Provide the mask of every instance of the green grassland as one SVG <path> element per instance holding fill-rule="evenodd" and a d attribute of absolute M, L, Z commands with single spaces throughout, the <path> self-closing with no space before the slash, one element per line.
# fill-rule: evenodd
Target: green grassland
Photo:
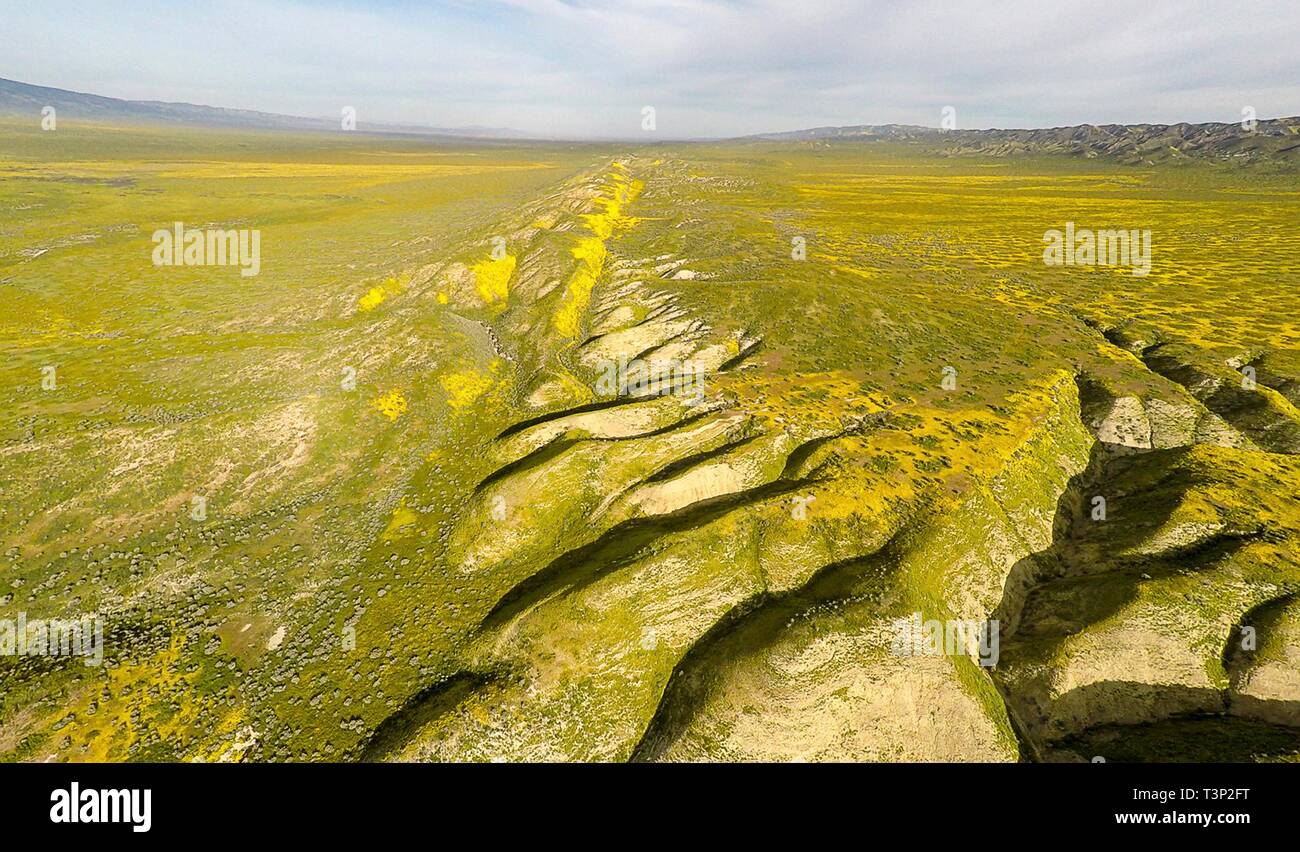
<path fill-rule="evenodd" d="M 1300 619 L 1300 324 L 1300 179 L 1283 168 L 1184 162 L 1145 167 L 1063 157 L 946 156 L 944 150 L 883 144 L 449 145 L 396 137 L 225 132 L 62 124 L 57 132 L 0 124 L 0 426 L 0 617 L 105 616 L 106 666 L 41 656 L 0 659 L 0 755 L 9 760 L 718 760 L 1087 760 L 1118 725 L 1159 731 L 1114 759 L 1168 759 L 1178 740 L 1213 724 L 1225 746 L 1206 759 L 1292 759 L 1300 749 Z M 889 652 L 890 623 L 911 613 L 1005 623 L 1002 659 L 991 672 L 966 657 L 900 657 Z M 150 234 L 179 220 L 192 227 L 261 229 L 261 269 L 153 266 Z M 1152 270 L 1043 264 L 1043 233 L 1066 226 L 1151 230 Z M 600 371 L 617 357 L 681 359 L 704 366 L 707 391 L 699 405 L 650 385 L 603 397 Z M 1235 637 L 1247 625 L 1261 631 L 1259 649 L 1238 653 Z M 1095 495 L 1108 499 L 1104 523 L 1088 518 Z"/>

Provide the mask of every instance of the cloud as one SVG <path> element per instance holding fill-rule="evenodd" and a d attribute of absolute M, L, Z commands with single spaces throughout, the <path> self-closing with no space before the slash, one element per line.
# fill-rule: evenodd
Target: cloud
<path fill-rule="evenodd" d="M 1245 3 L 1226 14 L 1220 4 L 1207 2 L 1098 2 L 1060 6 L 1024 0 L 990 4 L 955 0 L 827 0 L 793 3 L 770 0 L 490 0 L 427 5 L 396 0 L 317 2 L 228 0 L 185 9 L 155 0 L 90 6 L 51 0 L 19 5 L 0 25 L 6 48 L 0 76 L 123 97 L 180 100 L 308 115 L 335 115 L 342 104 L 355 105 L 362 120 L 511 127 L 555 135 L 638 136 L 642 105 L 654 105 L 661 136 L 731 135 L 818 125 L 891 122 L 937 124 L 943 105 L 956 106 L 960 126 L 1035 126 L 1116 121 L 1234 120 L 1248 103 L 1263 116 L 1300 114 L 1299 8 L 1292 2 Z"/>

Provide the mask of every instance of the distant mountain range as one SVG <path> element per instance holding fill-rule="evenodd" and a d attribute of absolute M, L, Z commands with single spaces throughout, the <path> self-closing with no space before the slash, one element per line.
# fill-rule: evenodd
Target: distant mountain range
<path fill-rule="evenodd" d="M 314 118 L 174 102 L 127 100 L 41 86 L 0 78 L 0 114 L 21 114 L 39 117 L 44 106 L 53 106 L 61 120 L 86 120 L 112 122 L 182 124 L 198 126 L 299 131 L 340 131 L 342 116 Z M 357 120 L 357 130 L 366 132 L 491 139 L 525 139 L 529 135 L 512 129 L 479 127 L 445 128 L 390 123 L 368 122 L 362 117 Z"/>
<path fill-rule="evenodd" d="M 750 140 L 798 142 L 821 144 L 888 142 L 932 146 L 946 153 L 1000 156 L 1020 154 L 1053 153 L 1089 157 L 1109 156 L 1125 162 L 1160 162 L 1182 157 L 1230 160 L 1280 159 L 1300 163 L 1300 117 L 1259 120 L 1252 130 L 1247 130 L 1239 123 L 1118 124 L 1073 126 L 1041 129 L 962 129 L 948 130 L 910 125 L 897 125 L 824 127 L 744 137 Z"/>
<path fill-rule="evenodd" d="M 1156 163 L 1182 158 L 1229 160 L 1273 160 L 1300 164 L 1300 117 L 1260 120 L 1250 132 L 1239 123 L 1117 124 L 1072 126 L 1041 129 L 960 129 L 950 130 L 912 125 L 864 125 L 825 127 L 740 137 L 742 141 L 773 141 L 822 145 L 885 142 L 929 147 L 942 154 L 1004 156 L 1022 154 L 1061 154 L 1085 157 L 1111 157 L 1127 163 Z M 314 118 L 174 102 L 126 100 L 0 79 L 0 114 L 19 114 L 37 117 L 44 106 L 54 106 L 61 119 L 176 124 L 217 127 L 298 131 L 340 131 L 340 117 Z M 520 140 L 531 138 L 524 132 L 503 128 L 446 128 L 361 121 L 357 130 L 374 133 L 404 134 L 457 139 Z"/>

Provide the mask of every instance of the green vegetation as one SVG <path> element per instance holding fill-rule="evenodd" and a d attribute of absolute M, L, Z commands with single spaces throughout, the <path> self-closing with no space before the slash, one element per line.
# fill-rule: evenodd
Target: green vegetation
<path fill-rule="evenodd" d="M 439 146 L 401 137 L 168 130 L 62 124 L 55 134 L 16 125 L 0 127 L 0 317 L 3 448 L 0 452 L 0 618 L 104 615 L 106 666 L 50 657 L 0 658 L 0 755 L 14 760 L 624 759 L 985 760 L 1092 756 L 1075 745 L 1115 724 L 1159 731 L 1114 759 L 1170 758 L 1169 743 L 1200 736 L 1188 713 L 1262 738 L 1258 750 L 1224 746 L 1223 759 L 1288 755 L 1300 722 L 1296 618 L 1277 609 L 1300 589 L 1300 335 L 1292 305 L 1300 284 L 1300 188 L 1287 170 L 1193 162 L 1128 165 L 1103 158 L 951 156 L 921 146 L 779 143 L 609 149 L 596 146 Z M 967 657 L 896 656 L 889 648 L 890 625 L 919 611 L 927 618 L 1003 621 L 1002 659 L 991 671 Z M 261 273 L 244 278 L 234 266 L 154 267 L 150 234 L 180 221 L 190 227 L 261 230 Z M 1066 225 L 1151 230 L 1152 270 L 1043 264 L 1043 233 Z M 698 404 L 640 372 L 649 360 L 698 364 L 706 378 Z M 629 364 L 618 399 L 596 390 L 608 363 Z M 1256 620 L 1263 650 L 1245 658 L 1229 651 Z M 1106 497 L 1106 520 L 1092 520 L 1094 496 Z"/>

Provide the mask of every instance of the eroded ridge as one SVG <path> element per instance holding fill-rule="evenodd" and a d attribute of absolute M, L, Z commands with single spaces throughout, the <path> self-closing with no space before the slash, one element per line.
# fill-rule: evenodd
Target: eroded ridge
<path fill-rule="evenodd" d="M 1210 434 L 1226 441 L 1154 448 L 1132 438 L 1142 430 L 1118 428 L 1113 414 L 1097 423 L 1098 440 L 1089 463 L 1061 497 L 1052 545 L 1029 556 L 1016 569 L 1025 593 L 1007 597 L 1001 613 L 1006 639 L 996 679 L 1035 753 L 1047 759 L 1247 759 L 1293 751 L 1300 743 L 1294 678 L 1280 672 L 1293 661 L 1296 639 L 1290 612 L 1300 580 L 1300 467 L 1292 456 L 1266 452 L 1217 428 Z M 1173 744 L 1200 737 L 1204 743 L 1178 755 Z M 1097 383 L 1085 377 L 1080 384 L 1095 394 Z"/>
<path fill-rule="evenodd" d="M 529 161 L 477 151 L 450 163 L 337 164 L 312 176 L 357 196 L 384 224 L 352 232 L 365 252 L 309 231 L 302 244 L 347 262 L 348 274 L 303 272 L 256 291 L 167 291 L 186 309 L 130 313 L 150 338 L 62 322 L 74 298 L 8 330 L 24 346 L 11 435 L 0 450 L 6 564 L 0 607 L 97 607 L 111 619 L 103 671 L 43 659 L 0 660 L 0 752 L 6 759 L 727 760 L 929 760 L 1287 758 L 1296 756 L 1297 335 L 1278 304 L 1294 277 L 1291 190 L 1267 204 L 1218 173 L 1130 175 L 1049 163 L 902 162 L 820 147 L 776 152 L 757 145 L 734 150 L 550 148 Z M 1161 242 L 1148 277 L 1036 264 L 1037 234 L 1074 217 L 1080 197 L 1110 218 L 1141 214 L 1164 236 L 1211 210 L 1192 240 Z M 45 359 L 89 352 L 117 366 L 112 384 L 34 397 L 26 392 Z M 923 625 L 1001 625 L 996 647 L 902 639 L 899 632 Z M 444 175 L 455 227 L 437 227 L 428 174 Z"/>
<path fill-rule="evenodd" d="M 481 607 L 462 673 L 439 688 L 377 755 L 388 759 L 707 760 L 951 760 L 1088 759 L 1081 742 L 1120 726 L 1191 718 L 1240 719 L 1290 738 L 1295 695 L 1286 674 L 1293 579 L 1275 566 L 1295 563 L 1291 498 L 1252 502 L 1270 480 L 1292 481 L 1285 393 L 1294 389 L 1267 355 L 1225 361 L 1211 382 L 1156 358 L 1170 343 L 1130 345 L 1123 333 L 1066 315 L 1053 318 L 1072 335 L 1074 370 L 1020 362 L 1010 367 L 1020 384 L 978 407 L 946 405 L 941 391 L 886 394 L 844 367 L 787 372 L 788 340 L 727 323 L 698 306 L 734 275 L 676 232 L 704 220 L 663 204 L 681 184 L 681 163 L 651 163 L 624 226 L 611 229 L 579 329 L 556 350 L 566 376 L 597 389 L 603 365 L 626 364 L 604 398 L 529 399 L 544 411 L 506 426 L 488 451 L 495 468 L 481 480 L 449 538 L 448 566 L 499 591 Z M 1001 624 L 1002 645 L 989 661 L 973 653 L 900 653 L 895 641 L 900 624 L 912 620 Z M 655 359 L 704 363 L 709 390 L 693 400 L 643 366 Z M 1272 637 L 1257 661 L 1230 651 L 1255 612 Z M 1262 401 L 1245 404 L 1230 391 L 1248 362 L 1264 375 Z M 891 347 L 907 338 L 878 310 Z M 1098 495 L 1106 499 L 1105 521 L 1090 520 Z M 726 195 L 739 187 L 703 182 L 703 191 Z"/>

